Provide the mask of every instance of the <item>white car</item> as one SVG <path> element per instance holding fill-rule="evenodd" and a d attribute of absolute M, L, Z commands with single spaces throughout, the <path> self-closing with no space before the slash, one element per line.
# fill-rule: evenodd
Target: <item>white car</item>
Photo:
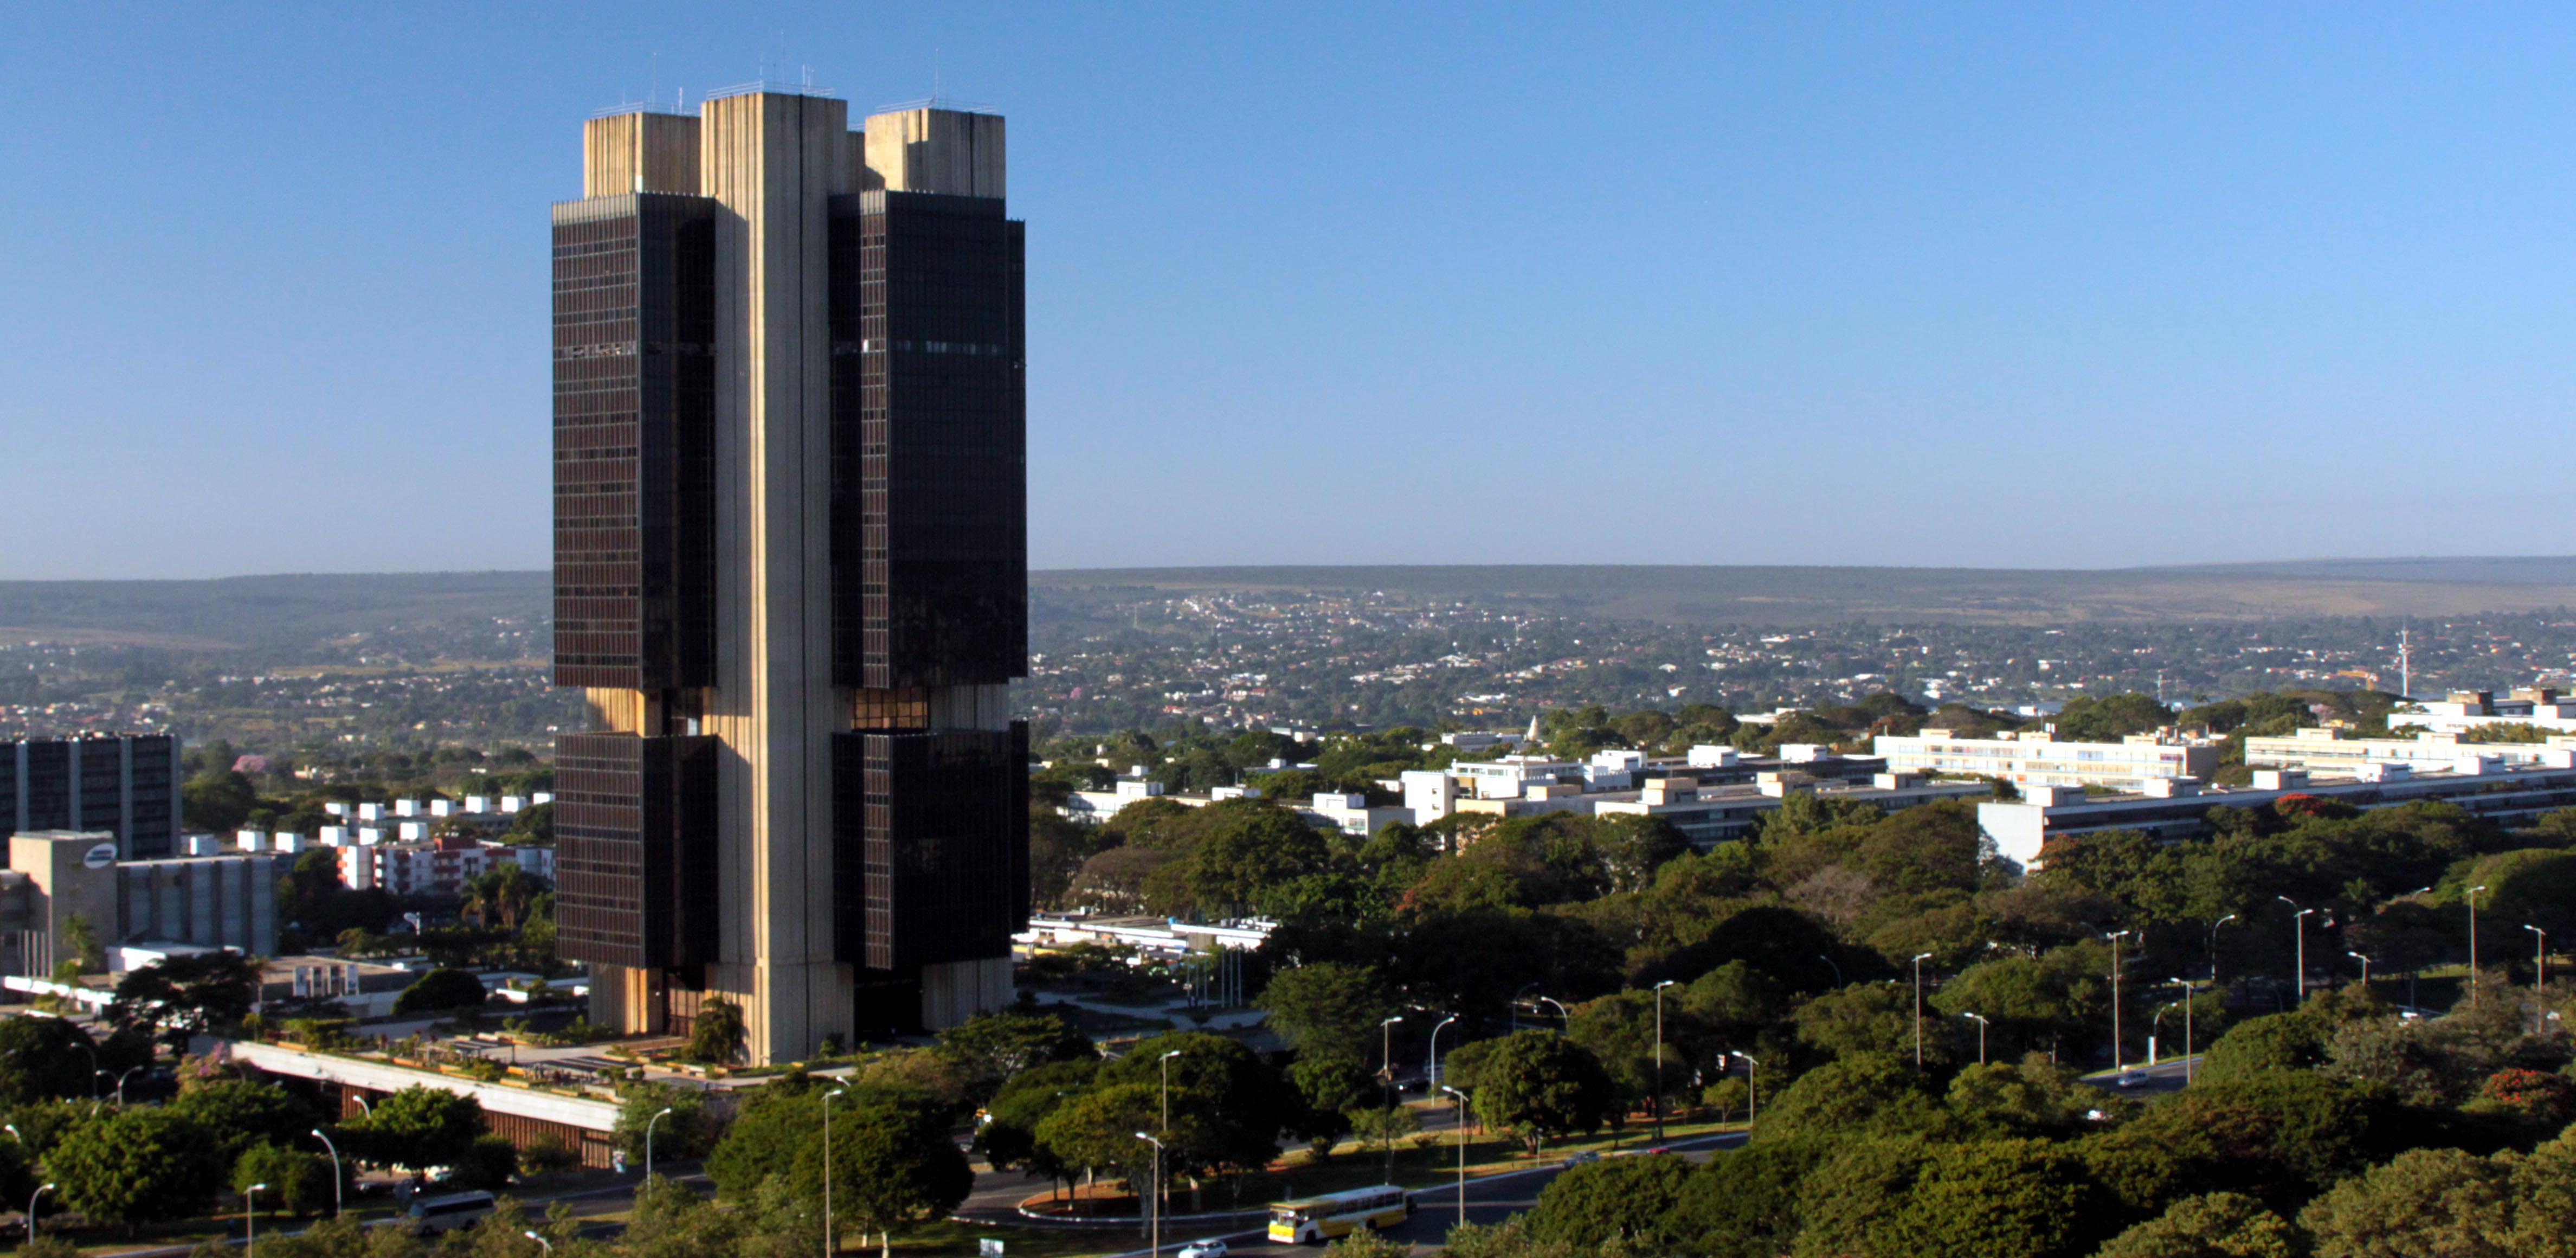
<path fill-rule="evenodd" d="M 1227 1243 L 1221 1239 L 1208 1239 L 1184 1245 L 1178 1252 L 1178 1258 L 1224 1258 L 1228 1251 Z"/>

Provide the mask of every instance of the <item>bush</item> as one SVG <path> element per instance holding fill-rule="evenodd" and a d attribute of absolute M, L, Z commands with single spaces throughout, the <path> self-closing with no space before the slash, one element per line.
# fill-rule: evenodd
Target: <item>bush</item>
<path fill-rule="evenodd" d="M 1671 1252 L 1692 1238 L 1677 1227 L 1677 1207 L 1694 1176 L 1692 1164 L 1677 1155 L 1663 1154 L 1612 1159 L 1569 1168 L 1543 1189 L 1529 1218 L 1529 1232 L 1538 1240 L 1594 1251 L 1615 1238 L 1658 1252 Z"/>

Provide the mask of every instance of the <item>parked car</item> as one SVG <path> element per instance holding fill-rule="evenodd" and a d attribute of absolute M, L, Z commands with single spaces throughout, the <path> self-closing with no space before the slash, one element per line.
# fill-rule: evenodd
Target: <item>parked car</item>
<path fill-rule="evenodd" d="M 1228 1251 L 1227 1243 L 1221 1239 L 1208 1239 L 1189 1243 L 1179 1250 L 1178 1258 L 1225 1258 Z"/>

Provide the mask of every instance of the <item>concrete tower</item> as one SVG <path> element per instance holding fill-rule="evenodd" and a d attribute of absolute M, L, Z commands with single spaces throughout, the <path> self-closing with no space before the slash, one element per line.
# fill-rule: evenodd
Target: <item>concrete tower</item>
<path fill-rule="evenodd" d="M 591 729 L 558 740 L 559 927 L 564 955 L 593 964 L 594 1020 L 639 1031 L 684 1031 L 711 998 L 743 1008 L 755 1062 L 809 1056 L 826 1036 L 949 1024 L 1011 1000 L 1009 934 L 1026 921 L 1025 726 L 1008 718 L 1007 682 L 1025 673 L 1025 468 L 1021 226 L 1004 215 L 1002 118 L 933 108 L 877 115 L 853 132 L 841 100 L 786 90 L 710 98 L 696 118 L 640 111 L 592 120 L 585 129 L 584 199 L 555 206 L 556 683 L 586 690 Z"/>

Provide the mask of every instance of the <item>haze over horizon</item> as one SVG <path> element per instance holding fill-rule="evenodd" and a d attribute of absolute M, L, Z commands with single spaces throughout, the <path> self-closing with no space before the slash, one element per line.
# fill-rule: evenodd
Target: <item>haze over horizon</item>
<path fill-rule="evenodd" d="M 14 169 L 0 360 L 0 580 L 543 568 L 549 555 L 546 204 L 578 195 L 578 126 L 596 108 L 806 68 L 863 112 L 938 87 L 1010 117 L 1013 215 L 1029 220 L 1031 565 L 1039 570 L 1302 564 L 1631 563 L 2103 569 L 2331 556 L 2576 555 L 2567 491 L 2517 467 L 2563 440 L 2576 174 L 2565 139 L 2576 17 L 2552 9 L 2245 11 L 2217 6 L 2125 13 L 1980 10 L 1378 10 L 639 8 L 616 25 L 577 10 L 101 6 L 0 12 L 1 149 Z"/>

